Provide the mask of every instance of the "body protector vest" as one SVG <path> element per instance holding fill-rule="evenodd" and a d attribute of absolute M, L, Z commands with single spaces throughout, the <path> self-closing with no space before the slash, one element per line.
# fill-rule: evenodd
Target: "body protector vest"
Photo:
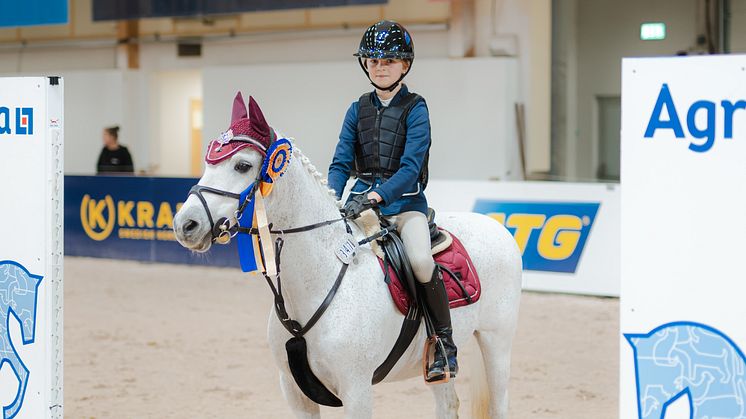
<path fill-rule="evenodd" d="M 355 148 L 355 169 L 357 177 L 371 183 L 377 176 L 384 181 L 390 178 L 400 168 L 400 160 L 403 154 L 406 141 L 406 122 L 408 114 L 421 97 L 414 93 L 410 93 L 401 100 L 398 104 L 378 109 L 373 102 L 369 92 L 360 97 L 359 102 L 357 130 L 358 136 Z M 418 180 L 424 189 L 428 180 L 428 171 L 429 149 L 421 168 Z"/>

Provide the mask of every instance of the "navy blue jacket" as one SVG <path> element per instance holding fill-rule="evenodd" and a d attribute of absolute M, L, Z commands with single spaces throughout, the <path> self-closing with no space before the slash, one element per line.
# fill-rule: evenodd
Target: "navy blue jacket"
<path fill-rule="evenodd" d="M 358 178 L 351 191 L 351 197 L 356 194 L 367 194 L 373 190 L 382 197 L 381 210 L 382 215 L 392 215 L 407 211 L 418 211 L 427 214 L 427 203 L 422 186 L 419 182 L 419 174 L 431 143 L 429 114 L 424 98 L 413 106 L 406 120 L 407 128 L 405 148 L 397 172 L 384 183 L 377 177 L 372 185 Z M 338 198 L 340 198 L 354 166 L 355 144 L 358 140 L 357 124 L 359 103 L 355 100 L 347 111 L 328 175 L 329 186 L 336 192 Z M 389 105 L 395 105 L 409 92 L 405 84 L 391 101 Z M 371 93 L 374 105 L 381 109 L 382 105 L 375 92 Z"/>

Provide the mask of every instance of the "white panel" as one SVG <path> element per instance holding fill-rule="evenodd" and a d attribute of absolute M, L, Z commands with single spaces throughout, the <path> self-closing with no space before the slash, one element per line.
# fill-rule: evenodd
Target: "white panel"
<path fill-rule="evenodd" d="M 5 416 L 20 418 L 39 418 L 62 417 L 62 167 L 62 85 L 50 86 L 47 77 L 0 78 L 0 173 L 4 195 L 0 209 L 0 318 L 0 372 L 0 401 L 6 407 Z"/>
<path fill-rule="evenodd" d="M 623 63 L 622 112 L 622 271 L 621 332 L 637 336 L 620 337 L 620 418 L 638 417 L 638 399 L 643 400 L 644 417 L 661 417 L 660 409 L 672 401 L 673 396 L 687 389 L 692 396 L 694 411 L 665 417 L 744 417 L 746 380 L 746 339 L 744 295 L 746 291 L 743 239 L 746 235 L 746 193 L 746 56 L 703 56 L 653 59 L 625 59 Z M 729 122 L 726 101 L 741 106 L 732 115 L 732 139 L 726 132 Z M 712 144 L 695 137 L 711 135 Z M 656 335 L 646 336 L 657 328 Z"/>
<path fill-rule="evenodd" d="M 461 60 L 431 59 L 416 60 L 407 82 L 411 89 L 425 97 L 430 113 L 433 143 L 431 150 L 430 173 L 433 178 L 478 179 L 498 178 L 514 179 L 520 176 L 513 107 L 516 95 L 514 83 L 516 60 L 507 59 L 465 59 Z M 205 118 L 203 138 L 206 143 L 229 126 L 233 96 L 241 89 L 245 96 L 254 95 L 270 124 L 297 140 L 304 153 L 325 173 L 331 160 L 346 110 L 362 93 L 372 89 L 355 60 L 344 62 L 265 65 L 205 68 L 203 82 Z"/>

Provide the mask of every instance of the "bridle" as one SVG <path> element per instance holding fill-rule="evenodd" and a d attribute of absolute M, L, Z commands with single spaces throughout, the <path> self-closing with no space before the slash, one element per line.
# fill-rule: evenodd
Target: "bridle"
<path fill-rule="evenodd" d="M 211 239 L 212 243 L 228 244 L 233 237 L 238 233 L 237 229 L 232 230 L 231 221 L 226 217 L 221 217 L 215 222 L 212 215 L 203 193 L 206 192 L 238 200 L 240 203 L 234 213 L 234 227 L 238 227 L 238 221 L 241 217 L 247 205 L 253 197 L 256 181 L 250 187 L 251 191 L 247 196 L 248 199 L 241 200 L 241 194 L 231 192 L 197 184 L 190 189 L 189 195 L 196 195 L 203 207 L 208 218 L 210 225 Z"/>
<path fill-rule="evenodd" d="M 259 181 L 255 180 L 244 192 L 240 194 L 222 190 L 198 184 L 193 186 L 189 191 L 189 195 L 195 194 L 202 204 L 210 223 L 210 229 L 213 243 L 226 244 L 239 233 L 257 235 L 259 231 L 255 228 L 248 228 L 240 226 L 238 222 L 242 217 L 248 205 L 254 197 Z M 239 204 L 234 212 L 233 221 L 226 217 L 222 217 L 215 221 L 203 195 L 204 191 L 226 197 L 238 200 Z M 270 228 L 270 233 L 282 235 L 309 231 L 341 221 L 345 221 L 347 228 L 349 234 L 353 233 L 347 222 L 350 217 L 342 216 L 341 217 L 304 226 L 279 230 Z"/>
<path fill-rule="evenodd" d="M 210 222 L 212 239 L 212 243 L 227 244 L 239 233 L 257 236 L 261 240 L 258 229 L 253 227 L 249 228 L 240 226 L 238 222 L 259 188 L 260 176 L 245 190 L 239 194 L 197 184 L 190 189 L 189 195 L 195 194 L 201 202 Z M 274 305 L 276 314 L 284 327 L 296 338 L 300 338 L 315 325 L 331 303 L 339 288 L 346 271 L 349 266 L 349 262 L 343 262 L 335 282 L 320 306 L 305 325 L 301 326 L 299 322 L 290 318 L 286 308 L 282 292 L 280 270 L 280 257 L 284 243 L 284 235 L 309 231 L 344 221 L 347 233 L 352 237 L 352 230 L 348 221 L 351 217 L 347 215 L 343 215 L 337 218 L 303 226 L 285 229 L 275 229 L 269 224 L 271 234 L 279 235 L 275 238 L 276 267 L 277 287 L 273 282 L 271 278 L 266 271 L 262 272 L 274 296 Z M 238 200 L 237 208 L 234 212 L 233 221 L 224 216 L 215 221 L 203 195 L 206 192 Z M 392 224 L 373 235 L 356 242 L 357 246 L 361 246 L 388 234 L 396 229 L 396 224 Z"/>

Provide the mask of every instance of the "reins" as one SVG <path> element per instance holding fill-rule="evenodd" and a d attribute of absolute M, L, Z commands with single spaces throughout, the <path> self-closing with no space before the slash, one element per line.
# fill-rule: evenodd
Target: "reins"
<path fill-rule="evenodd" d="M 318 321 L 331 303 L 339 288 L 349 266 L 349 261 L 342 260 L 342 265 L 335 281 L 322 303 L 304 326 L 289 316 L 286 308 L 282 290 L 280 261 L 284 242 L 283 236 L 287 234 L 301 233 L 310 231 L 344 221 L 347 233 L 352 237 L 352 230 L 348 221 L 352 217 L 345 215 L 337 218 L 303 226 L 285 229 L 273 229 L 269 223 L 269 232 L 280 236 L 274 240 L 276 272 L 276 287 L 265 268 L 262 273 L 274 297 L 274 307 L 278 319 L 288 332 L 295 337 L 303 337 Z M 249 203 L 253 198 L 258 186 L 258 179 L 247 188 L 248 193 L 242 202 L 240 194 L 200 185 L 196 185 L 191 188 L 189 193 L 197 196 L 206 212 L 211 226 L 212 241 L 222 244 L 226 244 L 238 234 L 246 234 L 257 236 L 261 247 L 261 238 L 258 228 L 253 227 L 249 228 L 240 226 L 238 222 Z M 202 192 L 207 192 L 235 199 L 240 202 L 234 214 L 235 223 L 231 224 L 230 220 L 226 217 L 222 217 L 215 222 Z M 375 234 L 356 242 L 357 246 L 361 246 L 388 234 L 396 229 L 396 223 L 384 228 Z M 266 268 L 264 252 L 260 252 L 263 264 Z"/>
<path fill-rule="evenodd" d="M 281 253 L 285 240 L 280 236 L 275 239 L 277 283 L 276 288 L 269 275 L 264 270 L 262 273 L 266 280 L 274 297 L 274 305 L 277 316 L 282 325 L 295 337 L 301 337 L 311 329 L 321 317 L 331 303 L 339 288 L 349 266 L 348 262 L 342 261 L 342 266 L 332 287 L 321 304 L 308 321 L 305 326 L 301 326 L 299 322 L 291 318 L 287 312 L 281 286 L 281 270 L 280 265 Z M 287 234 L 304 232 L 329 225 L 344 219 L 347 233 L 352 235 L 352 230 L 349 224 L 347 215 L 338 219 L 330 220 L 301 227 L 283 230 L 272 230 L 272 234 Z M 392 224 L 373 235 L 358 241 L 356 245 L 361 246 L 388 234 L 396 229 L 396 224 Z M 259 236 L 256 229 L 243 228 L 238 231 Z"/>

